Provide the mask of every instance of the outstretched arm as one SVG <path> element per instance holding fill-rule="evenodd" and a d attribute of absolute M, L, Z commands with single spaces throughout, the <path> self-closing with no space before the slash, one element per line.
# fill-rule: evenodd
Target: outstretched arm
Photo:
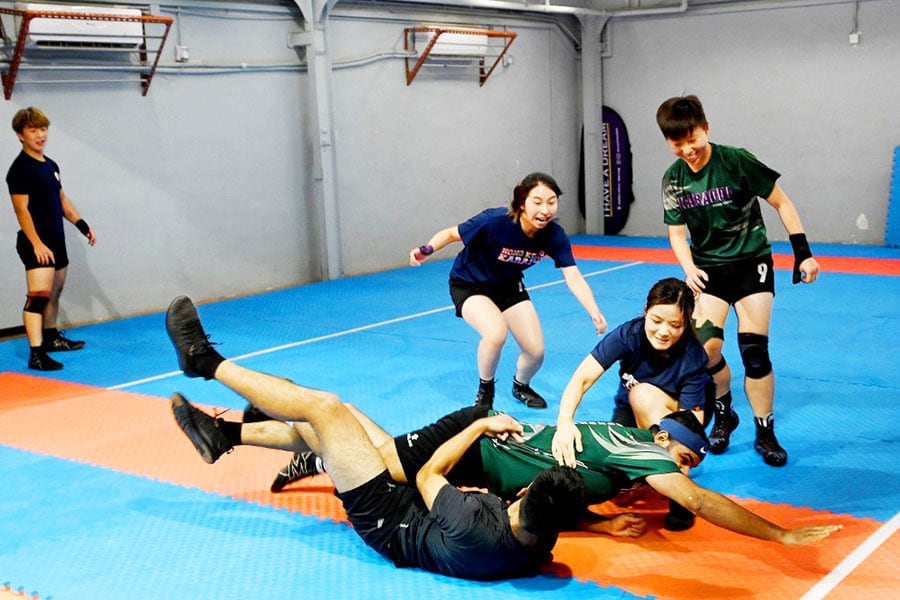
<path fill-rule="evenodd" d="M 795 529 L 785 529 L 744 508 L 721 494 L 704 488 L 698 485 L 681 472 L 648 476 L 646 480 L 649 485 L 664 495 L 692 511 L 698 516 L 718 526 L 740 534 L 759 539 L 778 542 L 787 545 L 805 545 L 822 539 L 841 528 L 840 524 L 804 527 Z"/>
<path fill-rule="evenodd" d="M 574 423 L 574 415 L 584 395 L 605 371 L 593 355 L 588 354 L 571 377 L 562 395 L 557 421 L 557 430 L 554 434 L 551 447 L 554 458 L 562 465 L 575 467 L 575 453 L 583 450 L 580 433 Z"/>
<path fill-rule="evenodd" d="M 618 537 L 639 537 L 645 532 L 646 521 L 643 516 L 630 513 L 625 513 L 606 517 L 587 509 L 578 523 L 578 530 Z"/>
<path fill-rule="evenodd" d="M 590 317 L 598 335 L 604 333 L 607 328 L 607 323 L 596 302 L 592 290 L 577 266 L 562 267 L 562 272 L 567 285 L 570 291 L 584 308 Z"/>
<path fill-rule="evenodd" d="M 458 226 L 453 226 L 437 232 L 429 239 L 427 243 L 410 250 L 409 259 L 410 266 L 419 266 L 431 254 L 438 251 L 451 244 L 462 241 L 459 233 Z M 421 251 L 426 248 L 426 252 Z"/>

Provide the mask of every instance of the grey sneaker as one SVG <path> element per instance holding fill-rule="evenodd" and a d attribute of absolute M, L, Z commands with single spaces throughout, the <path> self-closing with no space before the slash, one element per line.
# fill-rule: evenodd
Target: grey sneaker
<path fill-rule="evenodd" d="M 231 451 L 233 447 L 219 427 L 222 419 L 213 418 L 192 405 L 180 393 L 174 393 L 171 399 L 171 403 L 174 417 L 178 425 L 193 444 L 205 462 L 212 464 L 222 455 Z"/>
<path fill-rule="evenodd" d="M 310 476 L 318 474 L 317 464 L 317 456 L 311 451 L 296 452 L 288 464 L 278 472 L 275 479 L 271 485 L 270 489 L 272 493 L 278 493 L 285 487 L 291 483 Z"/>

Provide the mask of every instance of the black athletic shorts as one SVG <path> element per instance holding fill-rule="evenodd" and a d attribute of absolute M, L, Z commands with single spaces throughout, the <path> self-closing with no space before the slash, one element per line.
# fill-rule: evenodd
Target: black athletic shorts
<path fill-rule="evenodd" d="M 46 244 L 54 254 L 55 263 L 46 265 L 40 264 L 35 254 L 33 246 L 24 233 L 20 230 L 17 236 L 17 242 L 16 246 L 17 252 L 24 266 L 26 271 L 41 268 L 53 268 L 60 270 L 68 266 L 69 262 L 65 240 Z"/>
<path fill-rule="evenodd" d="M 389 559 L 393 559 L 391 544 L 396 534 L 397 529 L 409 513 L 424 510 L 424 503 L 415 487 L 394 482 L 386 469 L 367 483 L 342 493 L 335 491 L 335 495 L 341 500 L 348 517 L 356 532 L 368 546 Z"/>
<path fill-rule="evenodd" d="M 421 467 L 429 460 L 438 447 L 478 419 L 487 416 L 489 408 L 481 406 L 471 406 L 456 411 L 425 427 L 394 438 L 396 449 L 403 469 L 409 483 L 415 485 L 416 475 Z M 455 486 L 464 485 L 478 487 L 485 487 L 486 483 L 479 442 L 474 442 L 447 476 L 448 481 Z"/>
<path fill-rule="evenodd" d="M 707 267 L 703 268 L 709 278 L 705 286 L 704 293 L 717 297 L 732 305 L 743 298 L 756 293 L 765 292 L 775 293 L 772 254 L 761 257 L 743 260 L 732 263 Z"/>
<path fill-rule="evenodd" d="M 491 299 L 501 312 L 521 302 L 531 300 L 522 280 L 505 283 L 473 283 L 457 279 L 450 279 L 450 294 L 455 307 L 457 317 L 462 317 L 462 307 L 465 300 L 474 295 L 483 295 Z"/>

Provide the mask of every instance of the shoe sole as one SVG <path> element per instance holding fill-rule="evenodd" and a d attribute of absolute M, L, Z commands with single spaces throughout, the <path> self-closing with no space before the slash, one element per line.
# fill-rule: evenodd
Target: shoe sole
<path fill-rule="evenodd" d="M 754 450 L 759 454 L 760 454 L 766 464 L 770 466 L 777 467 L 785 466 L 787 462 L 787 455 L 785 454 L 784 458 L 770 459 L 766 450 L 760 447 L 756 444 L 754 444 Z"/>
<path fill-rule="evenodd" d="M 546 400 L 540 404 L 536 404 L 531 402 L 527 399 L 522 397 L 514 392 L 513 395 L 515 399 L 523 403 L 526 407 L 530 408 L 539 409 L 547 408 Z"/>
<path fill-rule="evenodd" d="M 179 336 L 176 332 L 180 329 L 177 325 L 189 319 L 195 319 L 199 325 L 200 322 L 199 315 L 193 302 L 186 296 L 179 296 L 172 301 L 166 312 L 166 331 L 176 351 L 179 367 L 187 377 L 199 377 L 200 375 L 190 370 L 187 366 L 187 354 L 190 348 L 182 348 L 184 344 L 179 341 Z M 202 331 L 202 325 L 200 327 Z"/>
<path fill-rule="evenodd" d="M 195 426 L 192 414 L 192 410 L 197 410 L 181 395 L 176 393 L 171 396 L 171 403 L 174 417 L 176 422 L 194 446 L 203 460 L 209 464 L 213 464 L 215 462 L 212 451 L 208 444 Z"/>

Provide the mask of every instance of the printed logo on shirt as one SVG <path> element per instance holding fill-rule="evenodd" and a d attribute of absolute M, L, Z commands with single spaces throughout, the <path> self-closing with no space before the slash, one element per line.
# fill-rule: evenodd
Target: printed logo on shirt
<path fill-rule="evenodd" d="M 502 262 L 531 266 L 539 262 L 548 255 L 542 251 L 534 252 L 524 250 L 507 248 L 504 247 L 496 259 Z"/>
<path fill-rule="evenodd" d="M 704 206 L 709 206 L 717 204 L 723 204 L 731 202 L 733 195 L 733 188 L 727 187 L 722 187 L 714 188 L 700 192 L 683 195 L 678 197 L 678 204 L 679 208 L 684 209 L 694 208 Z"/>
<path fill-rule="evenodd" d="M 60 180 L 60 176 L 58 171 L 55 171 L 54 174 L 55 179 L 59 182 Z"/>
<path fill-rule="evenodd" d="M 639 383 L 640 383 L 632 374 L 628 373 L 623 373 L 622 376 L 623 384 L 626 389 L 630 391 L 632 389 Z"/>

